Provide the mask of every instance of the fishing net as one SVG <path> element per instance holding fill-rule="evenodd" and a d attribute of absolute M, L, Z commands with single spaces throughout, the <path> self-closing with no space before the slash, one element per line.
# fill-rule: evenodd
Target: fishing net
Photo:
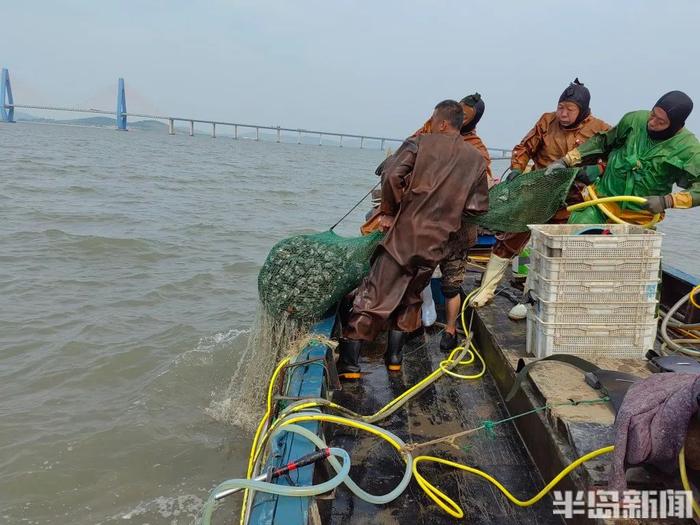
<path fill-rule="evenodd" d="M 286 357 L 296 356 L 309 342 L 311 337 L 319 338 L 309 331 L 310 323 L 324 314 L 346 294 L 356 287 L 369 270 L 369 260 L 383 234 L 377 232 L 357 238 L 343 238 L 329 231 L 323 233 L 295 236 L 281 241 L 272 248 L 257 277 L 260 301 L 244 352 L 225 392 L 210 404 L 207 413 L 215 419 L 236 425 L 250 431 L 254 431 L 265 409 L 268 383 L 277 364 Z"/>
<path fill-rule="evenodd" d="M 285 315 L 294 320 L 309 321 L 320 318 L 324 314 L 346 294 L 356 287 L 369 270 L 369 262 L 371 255 L 383 236 L 379 231 L 366 236 L 347 238 L 339 236 L 331 231 L 321 233 L 295 236 L 282 240 L 272 248 L 260 271 L 258 278 L 258 288 L 260 300 L 269 314 L 277 317 Z"/>
<path fill-rule="evenodd" d="M 286 315 L 272 317 L 264 308 L 259 305 L 245 348 L 239 359 L 237 367 L 233 374 L 225 391 L 217 396 L 206 411 L 214 419 L 238 426 L 250 432 L 254 431 L 265 410 L 269 381 L 276 366 L 283 358 L 297 355 L 308 341 L 308 329 L 299 322 L 291 319 Z"/>
<path fill-rule="evenodd" d="M 493 231 L 508 232 L 521 232 L 528 231 L 528 224 L 542 224 L 547 223 L 564 203 L 578 170 L 577 168 L 556 170 L 545 176 L 545 170 L 536 170 L 520 175 L 510 182 L 502 182 L 492 187 L 489 191 L 489 211 L 482 215 L 465 218 L 467 222 L 473 223 Z"/>

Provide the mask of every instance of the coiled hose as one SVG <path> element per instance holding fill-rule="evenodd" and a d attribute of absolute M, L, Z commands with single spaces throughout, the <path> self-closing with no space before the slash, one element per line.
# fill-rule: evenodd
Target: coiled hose
<path fill-rule="evenodd" d="M 674 304 L 664 316 L 660 329 L 661 336 L 664 342 L 662 350 L 666 351 L 667 349 L 673 352 L 677 352 L 694 357 L 700 357 L 700 350 L 690 348 L 681 345 L 696 344 L 700 344 L 700 336 L 696 333 L 700 328 L 700 324 L 685 324 L 673 318 L 682 305 L 689 301 L 696 307 L 698 306 L 695 296 L 700 290 L 700 285 L 694 287 L 691 291 Z M 685 339 L 676 339 L 669 336 L 668 330 L 669 326 L 681 331 L 689 337 Z"/>
<path fill-rule="evenodd" d="M 351 463 L 349 455 L 344 449 L 331 447 L 329 460 L 338 473 L 330 479 L 317 485 L 309 486 L 289 486 L 250 479 L 230 479 L 219 484 L 211 493 L 202 510 L 201 525 L 210 525 L 216 502 L 215 495 L 220 492 L 236 488 L 253 489 L 276 495 L 301 497 L 313 496 L 330 491 L 348 479 Z M 312 440 L 309 435 L 316 436 L 308 430 L 296 425 L 289 425 L 283 431 L 296 433 L 308 438 L 320 448 L 325 447 L 325 443 L 320 439 Z M 335 457 L 340 457 L 343 461 L 341 465 Z"/>
<path fill-rule="evenodd" d="M 623 202 L 630 202 L 641 205 L 647 202 L 646 198 L 635 196 L 618 196 L 598 198 L 597 194 L 592 186 L 588 186 L 587 189 L 591 199 L 574 205 L 568 206 L 566 211 L 573 212 L 592 206 L 597 206 L 601 212 L 613 222 L 619 224 L 630 224 L 614 214 L 609 208 L 605 206 L 606 203 Z M 643 224 L 642 227 L 650 228 L 661 220 L 661 214 L 655 214 L 649 223 Z"/>
<path fill-rule="evenodd" d="M 473 344 L 470 331 L 467 327 L 465 312 L 470 300 L 479 291 L 478 287 L 468 295 L 462 305 L 460 316 L 463 330 L 467 338 L 467 343 L 454 349 L 448 358 L 440 363 L 439 367 L 425 378 L 380 409 L 375 414 L 367 415 L 362 415 L 323 398 L 306 399 L 295 402 L 287 406 L 278 416 L 277 420 L 270 425 L 270 420 L 274 387 L 281 372 L 287 364 L 289 359 L 281 361 L 273 373 L 268 387 L 266 411 L 255 432 L 251 449 L 246 476 L 251 479 L 259 469 L 262 453 L 270 437 L 271 433 L 285 416 L 292 413 L 317 408 L 325 408 L 341 413 L 349 418 L 372 424 L 387 417 L 399 409 L 412 398 L 416 396 L 438 379 L 445 374 L 465 379 L 476 379 L 484 375 L 486 368 L 485 363 Z M 482 366 L 481 372 L 471 375 L 463 375 L 452 372 L 453 367 L 468 365 L 474 362 L 477 356 Z M 244 524 L 247 504 L 250 497 L 249 490 L 244 491 L 240 523 Z M 500 274 L 493 277 L 500 280 Z"/>

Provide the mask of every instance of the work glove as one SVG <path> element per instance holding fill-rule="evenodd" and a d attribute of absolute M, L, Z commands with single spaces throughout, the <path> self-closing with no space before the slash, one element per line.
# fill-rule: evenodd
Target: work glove
<path fill-rule="evenodd" d="M 505 180 L 506 182 L 510 182 L 522 174 L 522 171 L 517 169 L 511 169 L 507 176 L 506 175 Z"/>
<path fill-rule="evenodd" d="M 658 214 L 663 213 L 665 209 L 673 207 L 673 200 L 670 194 L 663 196 L 650 196 L 646 197 L 647 202 L 641 206 L 647 210 L 654 214 Z"/>
<path fill-rule="evenodd" d="M 561 169 L 566 169 L 569 167 L 568 165 L 563 158 L 562 158 L 555 161 L 548 165 L 545 171 L 545 175 L 550 175 L 553 171 Z"/>

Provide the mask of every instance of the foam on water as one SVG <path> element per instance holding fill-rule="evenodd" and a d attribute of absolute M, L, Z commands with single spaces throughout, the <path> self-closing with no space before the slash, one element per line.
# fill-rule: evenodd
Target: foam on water
<path fill-rule="evenodd" d="M 196 352 L 211 352 L 219 345 L 229 344 L 240 336 L 246 334 L 250 334 L 250 329 L 237 329 L 233 328 L 225 332 L 216 333 L 211 336 L 206 336 L 200 339 L 197 346 L 192 350 Z"/>
<path fill-rule="evenodd" d="M 212 365 L 217 353 L 226 354 L 230 352 L 238 339 L 250 333 L 250 329 L 240 329 L 232 328 L 228 330 L 201 337 L 195 346 L 176 356 L 154 379 L 155 380 L 183 366 L 188 369 L 196 366 L 200 366 Z"/>
<path fill-rule="evenodd" d="M 302 325 L 286 317 L 277 318 L 270 316 L 262 305 L 258 304 L 254 321 L 243 353 L 227 387 L 223 393 L 214 395 L 206 413 L 215 420 L 240 427 L 249 432 L 253 432 L 265 410 L 269 382 L 274 370 L 279 362 L 286 357 L 290 357 L 299 350 L 297 343 L 306 335 L 307 331 Z"/>
<path fill-rule="evenodd" d="M 141 503 L 129 511 L 114 517 L 126 521 L 142 524 L 149 523 L 146 520 L 155 516 L 168 519 L 172 525 L 194 523 L 197 516 L 204 503 L 203 499 L 196 495 L 189 494 L 170 497 L 161 496 L 150 501 Z"/>

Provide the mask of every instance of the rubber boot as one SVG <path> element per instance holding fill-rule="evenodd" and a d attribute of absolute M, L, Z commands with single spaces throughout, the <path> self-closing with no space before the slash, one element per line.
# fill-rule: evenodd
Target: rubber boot
<path fill-rule="evenodd" d="M 527 315 L 527 308 L 524 303 L 517 304 L 509 311 L 508 316 L 511 320 L 520 321 L 526 319 Z"/>
<path fill-rule="evenodd" d="M 387 349 L 385 355 L 385 359 L 386 365 L 389 371 L 396 372 L 401 370 L 402 358 L 403 358 L 402 353 L 403 348 L 406 337 L 406 332 L 395 330 L 390 330 L 387 336 Z"/>
<path fill-rule="evenodd" d="M 352 381 L 361 379 L 361 372 L 359 364 L 359 360 L 362 341 L 342 338 L 339 343 L 338 349 L 339 353 L 339 357 L 336 364 L 338 375 L 341 380 L 350 380 Z"/>
<path fill-rule="evenodd" d="M 524 284 L 523 296 L 519 304 L 517 304 L 509 311 L 508 316 L 511 320 L 518 321 L 525 320 L 527 316 L 527 303 L 531 301 L 529 292 L 530 290 L 531 273 L 529 271 Z"/>
<path fill-rule="evenodd" d="M 486 305 L 494 297 L 495 291 L 505 272 L 511 260 L 491 254 L 486 270 L 482 277 L 482 283 L 480 289 L 472 298 L 470 302 L 471 306 L 477 308 Z"/>
<path fill-rule="evenodd" d="M 445 331 L 441 338 L 440 345 L 440 349 L 445 352 L 450 352 L 455 349 L 458 345 L 458 339 L 456 333 L 452 334 L 446 331 Z"/>

